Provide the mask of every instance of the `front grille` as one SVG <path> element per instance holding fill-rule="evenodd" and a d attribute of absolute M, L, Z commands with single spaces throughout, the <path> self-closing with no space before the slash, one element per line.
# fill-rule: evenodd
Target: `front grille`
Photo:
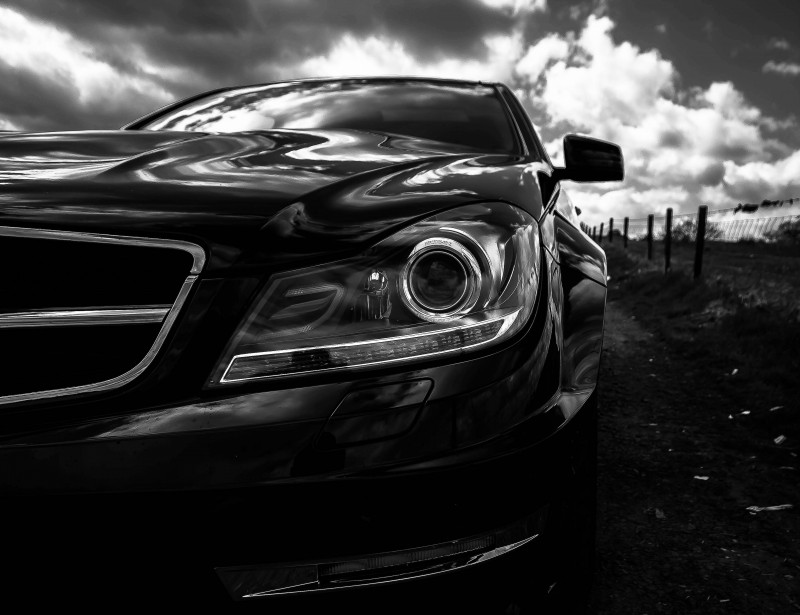
<path fill-rule="evenodd" d="M 195 244 L 179 241 L 7 227 L 0 227 L 0 347 L 4 367 L 0 374 L 0 404 L 112 389 L 128 383 L 141 374 L 155 357 L 201 269 L 205 259 L 202 249 Z"/>

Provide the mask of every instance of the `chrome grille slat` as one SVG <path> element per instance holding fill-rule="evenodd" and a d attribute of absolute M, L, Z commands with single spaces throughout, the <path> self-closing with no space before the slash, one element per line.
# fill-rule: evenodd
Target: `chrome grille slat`
<path fill-rule="evenodd" d="M 42 285 L 47 279 L 16 277 L 17 291 L 0 297 L 5 305 L 0 305 L 0 330 L 23 348 L 28 335 L 38 335 L 39 345 L 27 345 L 30 363 L 17 363 L 27 370 L 36 369 L 37 357 L 47 358 L 52 351 L 56 363 L 40 369 L 55 369 L 60 371 L 43 373 L 61 374 L 58 361 L 79 361 L 84 357 L 92 357 L 85 363 L 91 367 L 91 361 L 103 361 L 103 356 L 120 357 L 120 373 L 109 367 L 99 370 L 71 370 L 68 378 L 61 376 L 40 381 L 36 379 L 32 384 L 14 386 L 10 379 L 4 395 L 0 394 L 0 405 L 5 405 L 116 389 L 133 381 L 147 369 L 161 349 L 205 264 L 205 252 L 200 246 L 183 240 L 157 239 L 67 231 L 0 226 L 0 246 L 6 237 L 15 250 L 29 240 L 38 240 L 53 255 L 72 254 L 76 251 L 67 245 L 70 241 L 81 252 L 88 274 L 95 275 L 106 270 L 96 268 L 85 258 L 98 250 L 102 262 L 107 249 L 116 263 L 122 254 L 126 264 L 136 268 L 137 249 L 141 248 L 143 257 L 151 263 L 151 269 L 138 269 L 153 278 L 139 276 L 138 285 L 129 285 L 133 295 L 152 286 L 147 280 L 174 280 L 174 290 L 162 298 L 175 301 L 171 304 L 146 300 L 137 306 L 135 296 L 117 303 L 121 297 L 115 296 L 109 303 L 103 298 L 104 278 L 85 277 L 93 286 L 82 284 L 72 287 L 61 284 L 60 288 L 90 289 L 97 302 L 86 298 L 86 305 L 81 305 L 83 294 L 68 293 L 79 300 L 59 301 L 60 292 L 51 298 Z M 116 335 L 139 335 L 137 326 L 151 327 L 142 342 L 139 350 L 115 345 Z M 185 269 L 171 267 L 169 277 L 160 276 L 160 266 L 152 270 L 152 264 L 162 262 L 160 249 L 164 249 L 163 259 L 176 264 L 176 254 L 183 253 L 191 256 L 191 265 L 186 258 Z M 69 346 L 48 345 L 52 336 L 75 330 L 75 356 L 73 360 Z M 99 354 L 96 346 L 83 350 L 84 340 L 101 339 L 107 339 L 105 355 Z M 25 300 L 29 283 L 36 292 Z M 28 258 L 39 259 L 38 253 L 27 250 Z M 93 244 L 108 244 L 108 248 L 89 248 Z M 6 352 L 14 351 L 7 345 Z"/>
<path fill-rule="evenodd" d="M 121 236 L 72 231 L 65 231 L 45 229 L 36 229 L 20 227 L 0 227 L 0 237 L 38 238 L 44 239 L 90 243 L 120 244 L 125 245 L 146 247 L 179 249 L 189 253 L 193 259 L 193 263 L 190 273 L 199 274 L 205 263 L 205 251 L 199 246 L 189 242 L 178 240 L 154 239 L 129 236 Z"/>
<path fill-rule="evenodd" d="M 161 323 L 170 311 L 171 306 L 156 306 L 136 307 L 102 309 L 98 308 L 82 308 L 66 310 L 45 310 L 0 314 L 0 328 L 60 327 L 69 326 L 82 326 L 157 323 Z"/>

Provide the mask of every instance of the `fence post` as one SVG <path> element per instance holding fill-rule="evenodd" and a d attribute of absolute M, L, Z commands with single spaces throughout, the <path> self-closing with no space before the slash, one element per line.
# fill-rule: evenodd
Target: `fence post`
<path fill-rule="evenodd" d="M 593 241 L 596 241 L 596 226 L 593 226 L 592 229 L 592 237 Z"/>
<path fill-rule="evenodd" d="M 625 217 L 624 220 L 623 242 L 624 249 L 625 248 L 627 248 L 628 238 L 629 221 L 629 217 Z"/>
<path fill-rule="evenodd" d="M 669 272 L 671 264 L 671 234 L 672 228 L 673 208 L 667 208 L 666 213 L 665 235 L 664 240 L 665 268 L 665 273 Z"/>
<path fill-rule="evenodd" d="M 701 276 L 702 270 L 702 264 L 704 249 L 705 232 L 706 228 L 706 222 L 708 207 L 706 206 L 700 206 L 698 210 L 698 218 L 696 234 L 695 249 L 694 272 L 694 278 L 697 279 Z"/>
<path fill-rule="evenodd" d="M 609 242 L 610 244 L 613 240 L 613 225 L 614 219 L 610 217 L 609 224 L 609 229 L 608 236 Z"/>
<path fill-rule="evenodd" d="M 647 238 L 647 254 L 648 260 L 652 260 L 653 256 L 653 237 L 654 215 L 652 214 L 648 215 Z"/>
<path fill-rule="evenodd" d="M 600 226 L 598 243 L 602 244 L 602 242 L 604 223 L 601 223 Z"/>

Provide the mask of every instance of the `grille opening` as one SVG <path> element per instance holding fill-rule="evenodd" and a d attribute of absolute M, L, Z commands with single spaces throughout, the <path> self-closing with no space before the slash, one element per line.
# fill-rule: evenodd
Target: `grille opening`
<path fill-rule="evenodd" d="M 89 384 L 111 379 L 132 369 L 146 354 L 152 345 L 160 328 L 161 324 L 143 324 L 131 326 L 103 326 L 0 330 L 0 349 L 15 349 L 13 355 L 3 354 L 4 369 L 0 378 L 0 396 L 14 395 L 36 391 L 58 389 Z"/>
<path fill-rule="evenodd" d="M 0 350 L 4 368 L 0 373 L 0 404 L 12 404 L 86 392 L 114 389 L 131 381 L 141 374 L 157 354 L 206 259 L 201 248 L 189 242 L 0 226 L 0 307 Z"/>
<path fill-rule="evenodd" d="M 0 286 L 2 293 L 0 312 L 19 312 L 45 308 L 49 309 L 125 305 L 172 304 L 192 266 L 192 256 L 186 251 L 153 247 L 91 243 L 35 238 L 0 237 L 0 262 L 10 266 L 0 267 Z"/>

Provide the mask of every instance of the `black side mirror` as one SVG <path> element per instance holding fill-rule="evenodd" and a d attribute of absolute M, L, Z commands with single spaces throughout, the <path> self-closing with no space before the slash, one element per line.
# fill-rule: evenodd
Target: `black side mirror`
<path fill-rule="evenodd" d="M 579 182 L 621 181 L 624 177 L 624 167 L 622 153 L 620 147 L 615 144 L 605 141 L 575 134 L 567 134 L 563 140 L 565 167 L 554 169 L 554 178 L 558 180 L 571 180 Z"/>

